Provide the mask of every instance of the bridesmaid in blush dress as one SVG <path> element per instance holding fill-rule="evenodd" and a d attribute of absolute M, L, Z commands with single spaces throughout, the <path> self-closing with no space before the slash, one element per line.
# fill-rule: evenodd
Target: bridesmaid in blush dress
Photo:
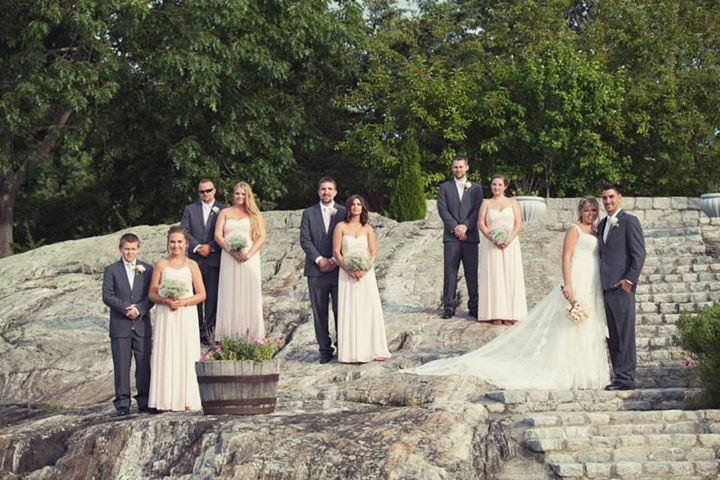
<path fill-rule="evenodd" d="M 497 174 L 491 180 L 492 198 L 482 202 L 478 220 L 479 231 L 485 236 L 480 257 L 479 278 L 479 298 L 478 321 L 491 322 L 496 325 L 502 324 L 511 325 L 526 316 L 527 308 L 521 250 L 518 236 L 522 223 L 520 210 L 517 201 L 504 195 L 509 182 L 506 176 Z"/>
<path fill-rule="evenodd" d="M 337 224 L 333 233 L 333 255 L 340 268 L 339 274 L 338 317 L 338 361 L 342 363 L 362 363 L 387 360 L 391 356 L 388 347 L 381 301 L 373 266 L 376 256 L 376 246 L 374 230 L 368 223 L 368 209 L 365 201 L 360 195 L 351 195 L 346 202 L 346 217 L 344 221 Z M 362 269 L 353 264 L 352 256 L 365 258 L 367 264 Z"/>
<path fill-rule="evenodd" d="M 215 227 L 215 241 L 222 248 L 219 279 L 216 330 L 214 336 L 215 342 L 225 336 L 234 339 L 247 335 L 252 338 L 263 338 L 265 334 L 261 285 L 261 269 L 260 250 L 266 240 L 266 229 L 264 219 L 255 201 L 250 184 L 240 181 L 233 189 L 234 206 L 220 210 Z M 244 238 L 246 245 L 243 249 L 233 249 L 234 238 Z"/>
<path fill-rule="evenodd" d="M 196 262 L 186 256 L 189 240 L 187 232 L 180 226 L 174 226 L 169 229 L 167 243 L 168 257 L 159 261 L 155 266 L 149 289 L 149 297 L 157 306 L 155 320 L 151 361 L 151 377 L 148 406 L 161 411 L 180 411 L 201 410 L 201 403 L 199 389 L 194 366 L 201 353 L 199 334 L 198 314 L 196 305 L 205 300 L 206 295 L 199 267 Z M 184 292 L 176 298 L 161 295 L 161 284 L 168 280 L 180 281 L 184 286 Z"/>

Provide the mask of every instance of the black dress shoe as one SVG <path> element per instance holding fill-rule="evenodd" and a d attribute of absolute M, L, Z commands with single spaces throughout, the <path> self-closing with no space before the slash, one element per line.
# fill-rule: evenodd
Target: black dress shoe
<path fill-rule="evenodd" d="M 161 413 L 160 411 L 155 408 L 151 407 L 144 407 L 138 409 L 139 413 L 151 414 L 152 415 Z"/>
<path fill-rule="evenodd" d="M 453 317 L 455 313 L 449 310 L 445 310 L 442 315 L 442 318 L 445 319 L 449 319 Z"/>
<path fill-rule="evenodd" d="M 476 320 L 477 320 L 478 316 L 478 312 L 475 310 L 470 310 L 468 315 Z"/>
<path fill-rule="evenodd" d="M 332 355 L 321 355 L 319 362 L 320 364 L 324 364 L 329 363 L 332 359 Z"/>
<path fill-rule="evenodd" d="M 622 391 L 633 390 L 634 387 L 627 385 L 616 383 L 611 383 L 605 387 L 605 390 L 610 391 Z"/>
<path fill-rule="evenodd" d="M 125 407 L 122 407 L 118 408 L 115 414 L 116 417 L 124 417 L 129 415 L 129 408 Z"/>

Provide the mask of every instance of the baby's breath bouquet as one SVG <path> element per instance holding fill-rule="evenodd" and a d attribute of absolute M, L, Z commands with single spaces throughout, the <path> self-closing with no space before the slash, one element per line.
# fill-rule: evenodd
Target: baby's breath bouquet
<path fill-rule="evenodd" d="M 345 256 L 344 261 L 346 269 L 353 271 L 360 270 L 366 271 L 372 269 L 372 263 L 368 255 L 360 252 L 352 252 Z"/>
<path fill-rule="evenodd" d="M 201 356 L 200 361 L 225 360 L 249 360 L 258 361 L 271 360 L 284 344 L 283 338 L 251 338 L 248 336 L 243 336 L 237 339 L 231 339 L 225 335 L 218 343 Z"/>
<path fill-rule="evenodd" d="M 510 232 L 507 228 L 503 227 L 499 227 L 494 229 L 490 233 L 490 238 L 492 242 L 497 244 L 501 244 L 507 241 L 510 236 Z"/>
<path fill-rule="evenodd" d="M 176 299 L 183 298 L 187 290 L 185 283 L 183 281 L 176 279 L 164 279 L 160 284 L 158 289 L 158 293 L 162 296 L 166 298 L 172 298 Z"/>
<path fill-rule="evenodd" d="M 248 241 L 246 237 L 238 233 L 234 233 L 229 235 L 226 239 L 226 241 L 228 248 L 231 252 L 238 252 L 244 250 L 248 245 Z"/>

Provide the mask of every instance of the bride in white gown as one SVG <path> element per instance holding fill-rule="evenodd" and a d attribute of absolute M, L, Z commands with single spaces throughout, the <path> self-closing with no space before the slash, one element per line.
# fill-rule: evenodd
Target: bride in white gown
<path fill-rule="evenodd" d="M 601 389 L 610 381 L 606 349 L 607 327 L 599 272 L 598 251 L 598 239 L 594 232 L 598 213 L 598 203 L 595 198 L 585 197 L 578 204 L 578 223 L 571 225 L 566 232 L 563 245 L 562 262 L 563 285 L 555 288 L 529 312 L 523 321 L 479 349 L 457 357 L 435 360 L 407 372 L 424 375 L 439 375 L 458 374 L 478 376 L 503 389 Z M 579 302 L 587 313 L 587 317 L 577 324 L 568 318 L 567 312 L 572 300 Z"/>

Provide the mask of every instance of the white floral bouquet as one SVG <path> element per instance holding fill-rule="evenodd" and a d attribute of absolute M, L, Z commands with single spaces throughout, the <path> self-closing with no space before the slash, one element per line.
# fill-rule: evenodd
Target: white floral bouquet
<path fill-rule="evenodd" d="M 166 298 L 172 298 L 176 299 L 183 298 L 187 291 L 185 283 L 183 281 L 176 279 L 166 279 L 161 282 L 159 286 L 158 291 L 160 295 Z"/>
<path fill-rule="evenodd" d="M 588 318 L 588 312 L 584 304 L 577 300 L 572 300 L 566 310 L 566 315 L 569 320 L 576 324 L 579 324 Z"/>
<path fill-rule="evenodd" d="M 372 263 L 368 255 L 360 252 L 353 252 L 345 256 L 344 261 L 346 269 L 353 271 L 360 270 L 366 271 L 372 269 Z"/>
<path fill-rule="evenodd" d="M 244 250 L 248 245 L 248 241 L 246 237 L 240 234 L 234 233 L 229 235 L 226 239 L 226 243 L 228 248 L 231 252 L 238 252 Z"/>
<path fill-rule="evenodd" d="M 490 238 L 492 242 L 497 244 L 501 244 L 505 242 L 509 239 L 510 235 L 510 231 L 505 227 L 499 227 L 494 229 L 490 233 Z"/>

